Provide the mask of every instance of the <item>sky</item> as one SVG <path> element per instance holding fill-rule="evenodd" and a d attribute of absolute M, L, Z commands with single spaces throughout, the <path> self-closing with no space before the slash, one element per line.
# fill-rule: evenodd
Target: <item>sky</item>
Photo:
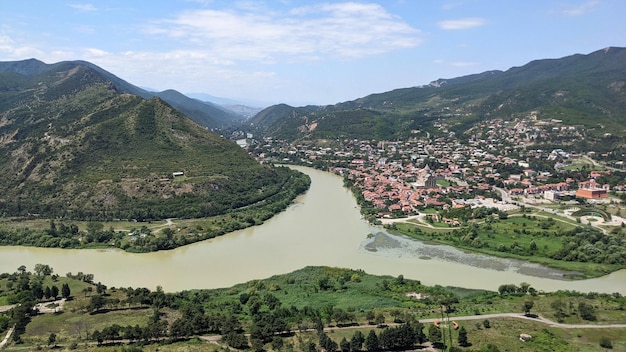
<path fill-rule="evenodd" d="M 199 0 L 128 0 L 112 1 L 50 0 L 0 0 L 0 61 L 12 61 L 35 58 L 47 63 L 69 60 L 87 60 L 135 85 L 156 90 L 174 89 L 184 93 L 205 93 L 258 105 L 285 103 L 297 106 L 308 104 L 333 104 L 395 89 L 424 85 L 441 78 L 451 78 L 492 70 L 505 70 L 537 59 L 562 57 L 578 53 L 585 54 L 611 46 L 626 47 L 626 0 L 449 0 L 314 1 L 310 0 L 243 1 Z"/>

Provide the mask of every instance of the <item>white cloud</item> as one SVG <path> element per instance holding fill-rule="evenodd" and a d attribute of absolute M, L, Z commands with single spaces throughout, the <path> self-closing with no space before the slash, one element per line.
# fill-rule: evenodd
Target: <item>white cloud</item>
<path fill-rule="evenodd" d="M 432 63 L 446 65 L 456 67 L 467 67 L 476 66 L 480 64 L 481 63 L 476 62 L 466 61 L 448 61 L 440 59 L 436 59 L 432 61 L 434 62 Z"/>
<path fill-rule="evenodd" d="M 22 45 L 18 45 L 10 36 L 0 32 L 0 55 L 9 59 L 21 59 L 33 57 L 39 57 L 42 55 L 42 51 L 34 47 Z"/>
<path fill-rule="evenodd" d="M 487 23 L 484 19 L 480 18 L 463 18 L 465 19 L 449 20 L 442 21 L 438 23 L 439 27 L 445 30 L 461 30 L 474 28 L 477 27 L 482 26 Z"/>
<path fill-rule="evenodd" d="M 570 16 L 578 16 L 586 14 L 598 5 L 599 2 L 596 0 L 589 0 L 585 2 L 565 9 L 561 12 L 563 15 Z"/>
<path fill-rule="evenodd" d="M 291 9 L 284 13 L 251 10 L 247 7 L 228 10 L 217 10 L 209 9 L 183 12 L 173 18 L 154 22 L 144 27 L 146 33 L 170 37 L 192 49 L 215 53 L 227 61 L 238 60 L 250 60 L 270 63 L 280 59 L 288 62 L 317 60 L 327 57 L 361 57 L 419 45 L 422 41 L 421 32 L 387 11 L 378 4 L 347 3 L 328 3 Z"/>
<path fill-rule="evenodd" d="M 89 48 L 85 49 L 87 55 L 91 57 L 97 57 L 108 56 L 109 54 L 109 53 L 103 50 L 95 48 Z"/>
<path fill-rule="evenodd" d="M 86 3 L 81 4 L 75 3 L 73 4 L 69 4 L 68 6 L 74 9 L 84 12 L 91 12 L 99 10 L 93 5 L 94 4 Z"/>

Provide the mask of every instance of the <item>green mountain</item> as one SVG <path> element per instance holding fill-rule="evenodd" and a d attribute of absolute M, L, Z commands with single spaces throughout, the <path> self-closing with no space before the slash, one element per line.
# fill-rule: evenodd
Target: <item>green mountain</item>
<path fill-rule="evenodd" d="M 492 71 L 451 79 L 440 79 L 425 86 L 398 89 L 330 106 L 291 107 L 284 105 L 271 106 L 249 120 L 260 134 L 291 140 L 311 138 L 372 138 L 391 139 L 404 136 L 412 130 L 422 128 L 435 119 L 458 119 L 460 131 L 470 122 L 492 118 L 524 117 L 532 113 L 541 119 L 557 119 L 566 124 L 583 125 L 599 134 L 608 133 L 626 136 L 626 48 L 611 47 L 585 55 L 578 54 L 558 59 L 537 60 L 520 67 L 514 67 L 506 71 Z"/>
<path fill-rule="evenodd" d="M 158 96 L 172 106 L 197 122 L 206 127 L 211 128 L 223 128 L 230 125 L 235 122 L 244 119 L 245 117 L 211 102 L 205 102 L 195 99 L 190 98 L 174 90 L 168 90 L 160 92 L 156 92 L 148 91 L 133 85 L 109 72 L 91 63 L 84 61 L 78 61 L 62 62 L 49 65 L 35 59 L 10 62 L 0 62 L 0 72 L 8 73 L 12 72 L 27 76 L 39 75 L 48 71 L 57 69 L 61 67 L 81 65 L 89 68 L 101 75 L 114 84 L 117 90 L 121 92 L 137 95 L 145 99 L 149 99 Z"/>
<path fill-rule="evenodd" d="M 21 62 L 0 63 L 0 165 L 3 175 L 0 179 L 0 214 L 7 216 L 21 216 L 37 214 L 41 216 L 77 219 L 158 219 L 172 217 L 200 217 L 222 214 L 233 209 L 261 203 L 281 193 L 290 200 L 307 186 L 291 182 L 300 176 L 287 168 L 275 168 L 259 164 L 234 143 L 211 132 L 173 108 L 159 97 L 147 99 L 131 93 L 141 93 L 123 81 L 111 79 L 112 75 L 83 62 L 64 62 L 48 66 L 33 59 Z"/>

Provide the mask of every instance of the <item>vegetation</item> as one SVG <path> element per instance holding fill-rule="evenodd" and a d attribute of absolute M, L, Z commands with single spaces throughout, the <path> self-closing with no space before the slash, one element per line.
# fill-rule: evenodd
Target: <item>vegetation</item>
<path fill-rule="evenodd" d="M 80 273 L 59 277 L 49 266 L 37 265 L 39 270 L 33 273 L 21 266 L 16 272 L 0 274 L 0 296 L 15 306 L 6 313 L 0 313 L 0 334 L 12 326 L 16 327 L 9 344 L 9 350 L 44 346 L 82 350 L 108 351 L 122 343 L 123 350 L 220 350 L 228 347 L 259 351 L 311 351 L 323 348 L 328 351 L 401 350 L 413 349 L 429 341 L 440 347 L 462 348 L 467 351 L 503 351 L 514 346 L 530 351 L 567 351 L 574 350 L 599 351 L 609 345 L 617 349 L 626 347 L 626 335 L 619 329 L 561 329 L 550 327 L 538 321 L 509 318 L 497 318 L 462 321 L 458 330 L 438 328 L 431 321 L 441 318 L 443 304 L 447 316 L 478 315 L 501 312 L 516 312 L 520 315 L 531 300 L 534 312 L 548 318 L 570 323 L 583 323 L 586 319 L 585 307 L 593 307 L 594 324 L 623 323 L 623 312 L 626 302 L 621 295 L 568 292 L 542 293 L 531 296 L 528 285 L 503 284 L 499 293 L 495 292 L 442 287 L 429 287 L 403 277 L 373 276 L 361 271 L 322 267 L 308 267 L 295 272 L 215 290 L 195 290 L 167 293 L 158 287 L 154 291 L 144 288 L 113 288 L 94 281 L 93 275 Z M 66 285 L 71 292 L 65 301 L 41 293 L 40 287 Z M 30 312 L 36 302 L 43 302 L 43 306 L 62 305 L 47 312 Z M 534 336 L 530 343 L 519 342 L 518 337 L 521 332 Z M 422 293 L 422 300 L 407 296 L 411 292 Z M 213 345 L 201 341 L 199 337 L 217 342 Z"/>
<path fill-rule="evenodd" d="M 278 167 L 275 172 L 289 177 L 282 189 L 264 200 L 246 207 L 225 211 L 223 215 L 214 216 L 207 218 L 183 220 L 170 220 L 164 225 L 147 222 L 130 222 L 114 221 L 110 222 L 51 220 L 29 220 L 11 219 L 0 222 L 3 226 L 0 230 L 0 245 L 20 245 L 59 248 L 87 248 L 114 247 L 133 252 L 146 252 L 171 249 L 188 244 L 222 235 L 229 232 L 260 224 L 288 206 L 296 196 L 306 190 L 310 182 L 309 177 L 301 173 L 294 173 L 286 168 Z"/>
<path fill-rule="evenodd" d="M 589 134 L 584 141 L 576 141 L 581 151 L 595 150 L 599 153 L 615 152 L 612 157 L 619 161 L 624 151 L 624 113 L 626 104 L 621 83 L 624 79 L 626 50 L 622 48 L 612 48 L 585 55 L 574 55 L 556 60 L 537 60 L 520 67 L 512 68 L 504 72 L 493 71 L 450 79 L 441 79 L 427 86 L 397 89 L 330 106 L 310 106 L 294 108 L 283 104 L 270 107 L 259 113 L 251 120 L 256 134 L 287 140 L 352 139 L 407 140 L 414 130 L 428 129 L 434 120 L 448 120 L 457 134 L 461 135 L 478 121 L 488 118 L 508 118 L 527 115 L 533 112 L 545 119 L 557 119 L 568 125 L 583 125 Z M 552 141 L 546 147 L 552 149 L 571 144 L 571 140 Z M 609 139 L 604 135 L 607 131 L 611 135 Z"/>
<path fill-rule="evenodd" d="M 7 217 L 97 221 L 127 220 L 146 221 L 170 218 L 197 218 L 221 215 L 243 208 L 255 206 L 263 212 L 274 214 L 283 208 L 286 198 L 290 201 L 307 187 L 305 178 L 296 171 L 259 164 L 237 145 L 209 131 L 180 113 L 158 98 L 145 100 L 140 97 L 121 93 L 107 76 L 88 65 L 67 63 L 30 76 L 17 75 L 11 72 L 0 72 L 7 79 L 0 90 L 0 110 L 7 120 L 0 128 L 0 134 L 7 137 L 0 142 L 0 166 L 5 174 L 0 181 L 0 214 Z M 257 215 L 257 220 L 268 217 Z"/>
<path fill-rule="evenodd" d="M 497 211 L 490 212 L 483 207 L 464 211 L 473 212 L 471 216 L 458 213 L 444 215 L 449 216 L 456 215 L 468 225 L 461 227 L 449 227 L 437 230 L 424 226 L 418 226 L 414 223 L 397 223 L 389 228 L 412 237 L 424 240 L 435 241 L 474 251 L 496 256 L 527 260 L 567 271 L 569 276 L 578 277 L 593 277 L 603 275 L 626 266 L 626 255 L 624 239 L 620 236 L 605 234 L 595 228 L 572 223 L 568 221 L 560 221 L 558 217 L 544 213 L 538 214 L 518 214 L 522 216 L 513 216 Z M 481 210 L 485 215 L 475 214 Z"/>

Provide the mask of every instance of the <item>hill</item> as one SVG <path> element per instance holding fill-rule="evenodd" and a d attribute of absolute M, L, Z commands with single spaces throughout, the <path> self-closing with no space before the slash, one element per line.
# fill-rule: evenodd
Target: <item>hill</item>
<path fill-rule="evenodd" d="M 245 117 L 211 102 L 205 102 L 195 99 L 190 98 L 174 90 L 168 90 L 161 92 L 153 92 L 137 87 L 107 71 L 91 63 L 84 61 L 73 61 L 61 62 L 53 64 L 47 64 L 35 59 L 28 59 L 28 60 L 9 62 L 0 62 L 0 73 L 10 74 L 11 72 L 26 76 L 34 76 L 65 67 L 65 68 L 81 66 L 85 66 L 96 72 L 113 84 L 119 92 L 127 93 L 139 96 L 145 99 L 149 99 L 158 96 L 184 114 L 204 126 L 212 129 L 226 127 L 236 121 L 241 120 Z"/>
<path fill-rule="evenodd" d="M 305 138 L 368 138 L 391 139 L 407 136 L 410 131 L 422 128 L 436 119 L 458 119 L 458 131 L 464 131 L 470 123 L 484 119 L 522 117 L 532 114 L 541 119 L 557 119 L 572 125 L 583 125 L 597 135 L 608 133 L 626 136 L 626 48 L 611 47 L 585 55 L 578 54 L 558 59 L 537 60 L 520 67 L 514 67 L 506 71 L 492 71 L 450 79 L 440 79 L 424 86 L 399 89 L 329 106 L 302 107 L 296 108 L 283 105 L 270 106 L 249 120 L 260 134 L 293 140 Z"/>
<path fill-rule="evenodd" d="M 21 63 L 0 63 L 0 167 L 4 175 L 0 180 L 0 213 L 6 216 L 36 215 L 52 218 L 87 219 L 159 219 L 171 217 L 206 217 L 258 203 L 280 194 L 290 200 L 304 188 L 291 182 L 299 175 L 287 169 L 262 166 L 235 144 L 209 131 L 173 108 L 158 96 L 148 99 L 138 96 L 142 91 L 87 63 L 69 62 L 47 65 L 35 60 L 28 60 Z"/>

